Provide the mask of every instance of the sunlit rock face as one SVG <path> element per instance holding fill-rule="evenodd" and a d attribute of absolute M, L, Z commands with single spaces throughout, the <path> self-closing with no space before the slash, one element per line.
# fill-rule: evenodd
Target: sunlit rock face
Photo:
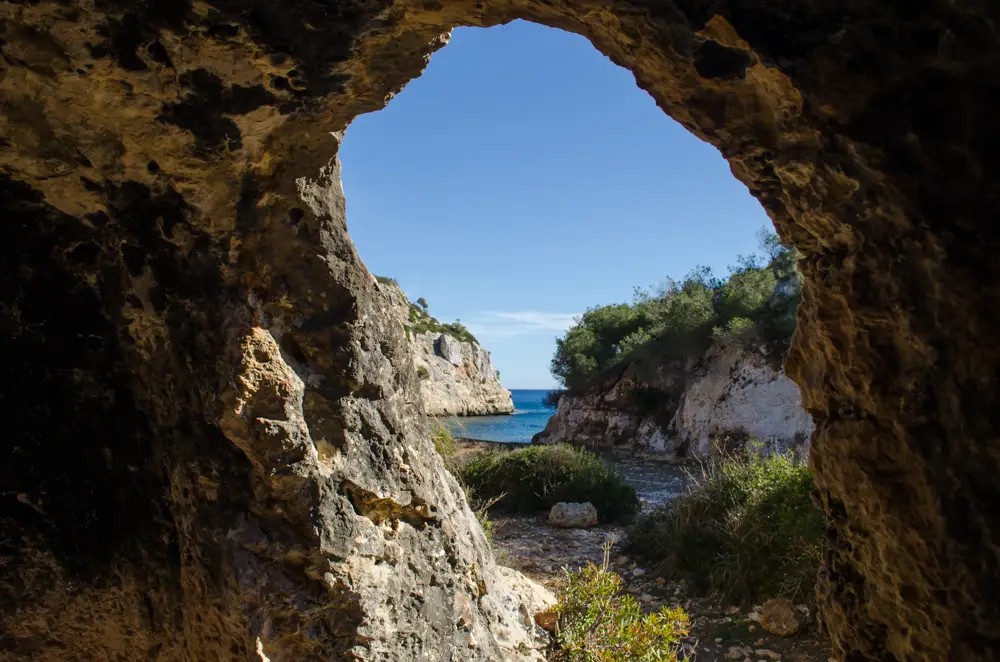
<path fill-rule="evenodd" d="M 780 359 L 763 346 L 722 339 L 716 340 L 702 356 L 683 360 L 666 358 L 658 365 L 652 358 L 635 361 L 578 393 L 564 394 L 545 429 L 532 439 L 537 443 L 566 443 L 593 448 L 607 448 L 654 453 L 666 460 L 708 456 L 738 440 L 754 439 L 768 450 L 793 450 L 805 457 L 814 424 L 808 412 L 803 408 L 799 387 L 781 370 Z"/>
<path fill-rule="evenodd" d="M 2 466 L 2 651 L 12 659 L 500 660 L 532 644 L 527 601 L 494 566 L 476 522 L 415 424 L 418 378 L 403 363 L 405 337 L 386 315 L 384 293 L 366 272 L 347 235 L 336 154 L 340 132 L 357 114 L 377 109 L 420 71 L 449 28 L 524 18 L 585 34 L 679 122 L 717 147 L 774 220 L 783 239 L 803 251 L 803 303 L 787 368 L 816 424 L 810 459 L 832 527 L 820 587 L 822 613 L 839 655 L 854 660 L 986 660 L 998 657 L 998 437 L 1000 185 L 995 97 L 1000 84 L 995 8 L 990 4 L 850 2 L 590 2 L 312 2 L 88 3 L 44 1 L 0 6 L 0 193 L 5 208 L 0 287 L 5 440 Z"/>
<path fill-rule="evenodd" d="M 420 325 L 411 321 L 411 312 L 415 304 L 410 303 L 405 292 L 393 281 L 385 279 L 379 284 L 389 299 L 392 315 L 404 330 L 418 378 L 423 412 L 431 417 L 511 414 L 514 410 L 511 392 L 500 384 L 498 371 L 494 368 L 489 352 L 474 340 L 462 340 L 442 331 L 422 331 Z M 407 365 L 397 364 L 397 369 L 408 369 Z"/>
<path fill-rule="evenodd" d="M 489 352 L 476 343 L 459 341 L 446 334 L 436 333 L 415 334 L 412 339 L 425 413 L 431 416 L 472 416 L 510 414 L 514 409 L 511 393 L 500 384 L 498 375 L 492 364 Z"/>

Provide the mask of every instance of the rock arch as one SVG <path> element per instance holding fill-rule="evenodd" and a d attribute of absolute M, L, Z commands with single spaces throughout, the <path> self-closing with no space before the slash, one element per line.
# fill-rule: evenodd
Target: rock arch
<path fill-rule="evenodd" d="M 499 659 L 526 639 L 510 577 L 495 568 L 458 491 L 413 425 L 414 376 L 398 365 L 401 336 L 380 311 L 381 293 L 356 256 L 347 233 L 335 154 L 339 133 L 358 114 L 378 109 L 422 68 L 454 25 L 486 26 L 521 18 L 582 34 L 616 63 L 631 70 L 664 111 L 719 149 L 771 215 L 781 235 L 804 251 L 805 292 L 789 368 L 817 422 L 812 462 L 832 526 L 820 591 L 827 623 L 845 659 L 994 659 L 1000 646 L 998 522 L 998 286 L 1000 135 L 993 115 L 1000 88 L 996 9 L 979 3 L 668 1 L 470 0 L 127 3 L 43 1 L 0 6 L 2 40 L 0 179 L 5 211 L 2 253 L 4 453 L 0 545 L 4 561 L 0 650 L 14 659 L 352 659 Z"/>

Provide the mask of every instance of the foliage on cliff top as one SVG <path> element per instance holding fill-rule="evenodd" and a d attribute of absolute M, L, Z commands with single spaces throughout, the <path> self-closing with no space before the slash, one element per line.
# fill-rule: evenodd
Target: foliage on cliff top
<path fill-rule="evenodd" d="M 624 592 L 622 578 L 608 568 L 606 547 L 605 561 L 600 567 L 591 563 L 576 572 L 567 572 L 567 583 L 561 591 L 555 611 L 558 616 L 556 637 L 559 648 L 549 659 L 560 662 L 676 662 L 679 640 L 688 633 L 688 616 L 678 607 L 663 607 L 659 612 L 645 614 L 636 598 Z"/>
<path fill-rule="evenodd" d="M 460 481 L 482 498 L 500 497 L 493 507 L 496 511 L 530 513 L 545 510 L 559 502 L 590 502 L 597 508 L 601 521 L 610 521 L 634 514 L 638 508 L 638 500 L 634 488 L 627 484 L 622 475 L 612 470 L 597 455 L 566 445 L 530 446 L 512 451 L 498 450 L 474 456 L 462 465 L 454 467 Z"/>
<path fill-rule="evenodd" d="M 408 323 L 406 327 L 408 338 L 411 334 L 432 333 L 441 333 L 449 335 L 460 341 L 479 344 L 477 339 L 473 335 L 459 320 L 451 323 L 442 323 L 431 315 L 428 310 L 429 306 L 425 298 L 421 297 L 414 301 L 407 300 L 408 306 Z M 384 285 L 396 288 L 405 300 L 406 296 L 398 281 L 394 278 L 376 275 L 375 277 L 378 282 Z"/>
<path fill-rule="evenodd" d="M 727 279 L 716 278 L 708 267 L 695 268 L 681 283 L 668 279 L 658 287 L 650 289 L 636 288 L 632 302 L 599 306 L 587 310 L 563 338 L 557 340 L 557 347 L 550 371 L 570 390 L 582 389 L 626 359 L 683 357 L 700 355 L 717 336 L 746 341 L 759 341 L 785 348 L 794 330 L 799 291 L 795 251 L 781 245 L 776 235 L 762 229 L 758 238 L 769 262 L 765 266 L 757 256 L 739 256 Z"/>
<path fill-rule="evenodd" d="M 409 331 L 415 334 L 431 332 L 447 334 L 463 342 L 479 344 L 477 340 L 465 326 L 458 320 L 451 323 L 442 323 L 428 313 L 426 307 L 410 302 L 409 307 Z"/>
<path fill-rule="evenodd" d="M 812 593 L 821 559 L 822 539 L 826 526 L 823 514 L 812 502 L 813 482 L 807 467 L 791 453 L 763 456 L 752 443 L 750 448 L 706 462 L 695 486 L 686 494 L 640 519 L 629 536 L 629 552 L 658 565 L 656 570 L 671 577 L 686 577 L 702 590 L 716 592 L 729 599 L 749 603 L 780 595 L 796 600 L 808 599 Z"/>

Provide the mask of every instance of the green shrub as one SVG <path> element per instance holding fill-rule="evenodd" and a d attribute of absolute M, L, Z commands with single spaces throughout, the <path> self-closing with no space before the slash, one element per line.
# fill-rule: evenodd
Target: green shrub
<path fill-rule="evenodd" d="M 443 425 L 440 425 L 432 431 L 430 436 L 434 444 L 435 450 L 443 457 L 449 457 L 455 455 L 458 451 L 458 444 L 449 428 Z"/>
<path fill-rule="evenodd" d="M 599 306 L 588 309 L 556 344 L 556 351 L 550 366 L 551 373 L 569 390 L 579 390 L 606 376 L 625 360 L 661 362 L 663 358 L 687 358 L 702 355 L 714 338 L 723 335 L 750 342 L 762 339 L 778 349 L 786 347 L 795 327 L 795 312 L 799 301 L 796 251 L 782 245 L 775 233 L 762 229 L 758 239 L 769 260 L 765 266 L 757 256 L 739 256 L 727 279 L 716 278 L 708 267 L 697 267 L 680 282 L 667 279 L 659 286 L 649 289 L 636 288 L 632 302 Z"/>
<path fill-rule="evenodd" d="M 821 558 L 821 543 L 825 528 L 824 515 L 812 502 L 813 482 L 806 466 L 789 453 L 764 456 L 752 447 L 707 463 L 697 484 L 683 496 L 640 519 L 630 534 L 630 553 L 658 564 L 659 571 L 672 577 L 684 577 L 703 590 L 720 593 L 726 599 L 749 603 L 781 594 L 795 600 L 811 596 Z"/>
<path fill-rule="evenodd" d="M 622 577 L 608 570 L 607 555 L 604 564 L 599 567 L 591 563 L 579 571 L 567 573 L 567 584 L 561 592 L 555 610 L 558 616 L 556 637 L 559 648 L 550 659 L 570 662 L 658 662 L 677 661 L 678 640 L 687 634 L 688 616 L 679 608 L 663 607 L 658 613 L 644 614 L 638 602 L 633 596 L 624 594 Z"/>
<path fill-rule="evenodd" d="M 415 334 L 430 332 L 448 334 L 461 341 L 478 344 L 477 340 L 468 329 L 457 320 L 451 323 L 442 323 L 428 313 L 425 302 L 422 298 L 416 303 L 410 302 L 408 317 L 408 330 Z M 423 304 L 418 303 L 423 300 Z"/>
<path fill-rule="evenodd" d="M 714 327 L 713 332 L 713 338 L 725 338 L 733 340 L 743 340 L 748 341 L 753 340 L 757 336 L 756 331 L 756 326 L 752 320 L 744 317 L 736 317 L 728 321 L 725 327 Z"/>
<path fill-rule="evenodd" d="M 424 380 L 429 379 L 429 369 L 425 366 L 422 365 L 417 367 L 416 372 L 419 379 Z"/>
<path fill-rule="evenodd" d="M 497 511 L 528 513 L 544 510 L 561 501 L 577 502 L 589 501 L 596 507 L 603 521 L 612 521 L 635 513 L 638 508 L 638 499 L 634 489 L 626 483 L 622 475 L 608 468 L 602 460 L 594 454 L 565 445 L 531 446 L 511 451 L 495 451 L 474 457 L 462 466 L 453 468 L 461 482 L 482 498 L 487 499 L 498 498 L 494 506 Z"/>

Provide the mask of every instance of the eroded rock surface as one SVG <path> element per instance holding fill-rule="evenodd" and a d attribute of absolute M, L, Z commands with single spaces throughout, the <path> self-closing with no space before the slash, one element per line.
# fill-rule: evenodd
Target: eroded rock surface
<path fill-rule="evenodd" d="M 412 306 L 404 291 L 393 281 L 379 283 L 393 305 L 391 311 L 405 331 L 418 377 L 424 413 L 430 416 L 464 416 L 508 414 L 514 411 L 511 392 L 500 384 L 498 372 L 494 368 L 489 352 L 476 342 L 461 340 L 446 332 L 436 331 L 419 331 L 410 319 Z M 410 366 L 399 366 L 401 370 Z"/>
<path fill-rule="evenodd" d="M 689 373 L 695 369 L 694 361 L 666 361 L 662 365 L 648 366 L 631 363 L 581 393 L 565 393 L 560 397 L 556 411 L 550 418 L 544 430 L 533 437 L 533 443 L 557 444 L 564 443 L 597 448 L 622 448 L 660 453 L 670 457 L 685 453 L 684 440 L 668 434 L 669 425 L 683 395 Z"/>
<path fill-rule="evenodd" d="M 984 660 L 997 658 L 1000 430 L 1000 266 L 1000 167 L 995 103 L 1000 77 L 996 6 L 988 3 L 719 2 L 400 2 L 211 0 L 197 3 L 41 2 L 0 4 L 0 194 L 5 208 L 0 283 L 5 436 L 1 517 L 3 655 L 30 659 L 498 659 L 527 633 L 459 493 L 413 424 L 417 377 L 401 365 L 405 339 L 389 325 L 379 293 L 347 236 L 336 154 L 340 131 L 359 113 L 376 110 L 420 71 L 451 27 L 527 19 L 584 34 L 677 121 L 721 150 L 735 174 L 765 206 L 784 240 L 801 249 L 804 282 L 798 329 L 787 365 L 816 424 L 810 459 L 832 527 L 820 591 L 822 614 L 839 655 L 854 660 Z"/>
<path fill-rule="evenodd" d="M 610 379 L 604 379 L 582 392 L 563 395 L 545 430 L 534 436 L 535 443 L 567 443 L 600 448 L 626 448 L 675 458 L 711 455 L 719 441 L 731 437 L 754 437 L 768 447 L 782 450 L 792 448 L 806 454 L 814 420 L 803 407 L 799 387 L 785 375 L 774 356 L 764 347 L 731 340 L 717 340 L 700 359 L 665 359 L 661 365 L 628 364 Z"/>
<path fill-rule="evenodd" d="M 667 434 L 678 439 L 691 453 L 704 456 L 712 452 L 714 440 L 734 434 L 750 436 L 771 448 L 783 449 L 792 448 L 805 453 L 814 427 L 812 418 L 802 405 L 800 390 L 766 354 L 763 348 L 730 341 L 715 343 L 706 354 L 699 369 L 689 378 L 678 408 L 671 421 Z"/>
<path fill-rule="evenodd" d="M 474 416 L 512 413 L 514 409 L 511 393 L 500 384 L 498 376 L 492 364 L 489 352 L 476 343 L 460 341 L 446 334 L 424 333 L 412 336 L 417 370 L 422 369 L 420 387 L 426 414 L 433 416 Z"/>

